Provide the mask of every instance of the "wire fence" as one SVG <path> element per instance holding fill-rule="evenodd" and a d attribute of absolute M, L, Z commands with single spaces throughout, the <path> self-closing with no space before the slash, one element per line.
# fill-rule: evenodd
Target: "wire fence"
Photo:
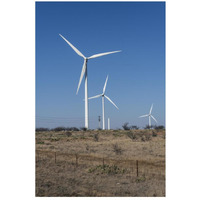
<path fill-rule="evenodd" d="M 137 177 L 140 176 L 151 176 L 155 177 L 156 176 L 165 179 L 165 160 L 163 159 L 148 159 L 144 160 L 132 159 L 114 159 L 102 156 L 100 156 L 89 154 L 84 154 L 70 153 L 64 152 L 48 151 L 36 150 L 36 164 L 41 163 L 57 164 L 62 165 L 72 165 L 76 167 L 86 166 L 89 168 L 100 165 L 104 166 L 105 165 L 113 166 L 113 165 L 126 169 L 127 173 L 131 173 L 133 175 Z"/>

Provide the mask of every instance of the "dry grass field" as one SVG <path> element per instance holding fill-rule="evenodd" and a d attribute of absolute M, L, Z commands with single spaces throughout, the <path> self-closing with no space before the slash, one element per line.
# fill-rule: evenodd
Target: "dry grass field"
<path fill-rule="evenodd" d="M 63 131 L 55 132 L 51 131 L 45 132 L 36 132 L 36 196 L 83 196 L 87 197 L 91 196 L 100 197 L 152 197 L 156 196 L 165 197 L 165 130 L 114 130 L 96 131 L 92 131 Z"/>

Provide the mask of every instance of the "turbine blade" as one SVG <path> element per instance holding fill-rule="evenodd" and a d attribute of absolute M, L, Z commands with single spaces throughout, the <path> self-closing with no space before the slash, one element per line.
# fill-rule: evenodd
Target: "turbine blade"
<path fill-rule="evenodd" d="M 151 106 L 149 114 L 151 114 L 153 106 L 153 103 L 152 106 Z"/>
<path fill-rule="evenodd" d="M 65 38 L 60 34 L 59 34 L 71 47 L 78 55 L 84 58 L 86 57 L 75 47 Z"/>
<path fill-rule="evenodd" d="M 149 115 L 147 114 L 145 115 L 143 115 L 138 118 L 146 117 Z"/>
<path fill-rule="evenodd" d="M 87 58 L 90 59 L 95 58 L 106 55 L 114 53 L 121 52 L 121 50 L 117 51 L 103 53 L 96 54 L 89 57 Z"/>
<path fill-rule="evenodd" d="M 107 76 L 104 86 L 103 91 L 103 95 L 105 92 L 106 86 L 107 84 L 108 76 Z"/>
<path fill-rule="evenodd" d="M 108 97 L 105 95 L 104 95 L 116 108 L 119 109 L 114 103 L 115 102 L 111 102 L 113 101 Z"/>
<path fill-rule="evenodd" d="M 154 120 L 157 124 L 158 123 L 156 119 L 151 115 L 151 116 Z"/>
<path fill-rule="evenodd" d="M 76 94 L 78 94 L 79 89 L 84 75 L 85 74 L 86 66 L 86 59 L 84 59 L 84 63 L 82 69 L 79 82 Z"/>
<path fill-rule="evenodd" d="M 88 98 L 89 99 L 97 98 L 102 96 L 102 94 L 101 94 L 99 95 L 98 95 Z"/>

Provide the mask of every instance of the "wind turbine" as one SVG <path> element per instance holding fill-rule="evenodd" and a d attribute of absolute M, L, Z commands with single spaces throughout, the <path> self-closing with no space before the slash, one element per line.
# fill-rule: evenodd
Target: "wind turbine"
<path fill-rule="evenodd" d="M 108 130 L 110 130 L 110 118 L 108 118 Z"/>
<path fill-rule="evenodd" d="M 107 77 L 104 85 L 103 92 L 103 93 L 89 98 L 87 99 L 99 98 L 97 97 L 102 97 L 102 115 L 103 121 L 102 119 L 103 123 L 103 130 L 105 130 L 105 112 L 104 101 L 104 97 L 110 101 L 117 109 L 119 109 L 109 97 L 105 95 L 105 92 L 108 79 L 108 75 Z"/>
<path fill-rule="evenodd" d="M 153 108 L 153 103 L 152 106 L 151 106 L 149 114 L 143 115 L 138 118 L 147 117 L 149 117 L 149 126 L 151 129 L 151 119 L 152 117 L 157 124 L 157 121 L 153 116 L 151 113 Z"/>
<path fill-rule="evenodd" d="M 89 59 L 91 59 L 106 55 L 119 52 L 122 50 L 118 51 L 107 52 L 103 53 L 95 54 L 89 57 L 86 57 L 75 47 L 65 38 L 60 34 L 59 34 L 68 44 L 76 53 L 84 59 L 84 61 L 80 77 L 77 90 L 76 94 L 78 94 L 79 88 L 81 84 L 84 74 L 85 74 L 85 128 L 89 129 L 88 110 L 88 86 L 87 69 L 87 63 Z"/>

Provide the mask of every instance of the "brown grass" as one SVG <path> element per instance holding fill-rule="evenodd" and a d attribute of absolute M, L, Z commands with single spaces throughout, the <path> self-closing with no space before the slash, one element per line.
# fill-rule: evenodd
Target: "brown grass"
<path fill-rule="evenodd" d="M 142 197 L 157 196 L 165 196 L 165 132 L 161 131 L 157 132 L 157 136 L 152 137 L 152 130 L 116 131 L 85 131 L 71 132 L 71 135 L 64 132 L 36 132 L 36 196 L 108 196 L 122 196 L 138 196 Z M 137 169 L 136 162 L 138 159 L 138 166 L 139 174 L 137 177 Z M 135 135 L 134 139 L 129 136 L 133 131 Z M 98 134 L 98 140 L 94 139 L 94 134 Z"/>

